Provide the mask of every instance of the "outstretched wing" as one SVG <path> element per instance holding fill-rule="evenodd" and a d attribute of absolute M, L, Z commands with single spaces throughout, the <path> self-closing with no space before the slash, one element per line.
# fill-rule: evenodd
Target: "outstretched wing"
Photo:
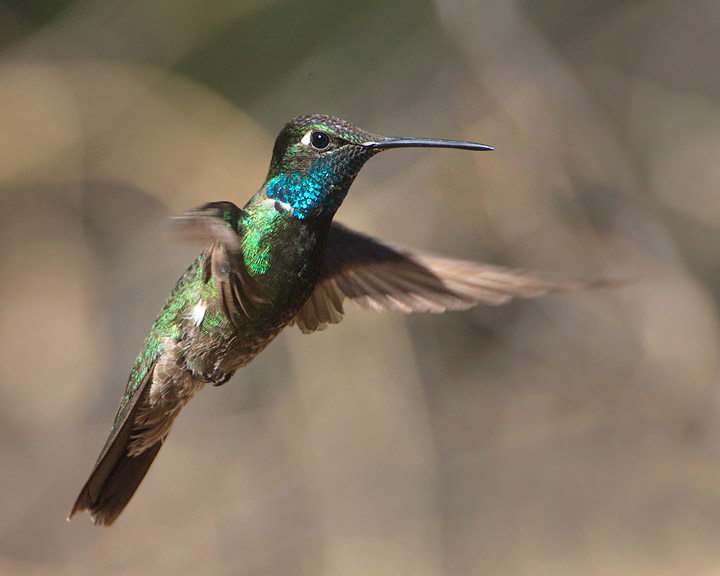
<path fill-rule="evenodd" d="M 237 322 L 243 317 L 250 317 L 255 307 L 264 301 L 259 294 L 256 284 L 247 271 L 241 249 L 242 222 L 245 215 L 244 211 L 230 201 L 220 201 L 206 204 L 173 219 L 175 229 L 180 236 L 187 240 L 211 243 L 210 256 L 205 262 L 204 281 L 208 280 L 211 274 L 216 281 L 219 300 L 224 312 L 232 322 Z"/>
<path fill-rule="evenodd" d="M 306 333 L 325 328 L 328 324 L 341 322 L 343 315 L 343 301 L 348 298 L 364 308 L 379 311 L 388 310 L 406 313 L 421 312 L 440 313 L 449 310 L 463 310 L 479 304 L 500 305 L 514 298 L 531 298 L 555 291 L 566 291 L 605 285 L 604 281 L 594 282 L 560 278 L 545 274 L 445 258 L 376 240 L 334 222 L 329 235 L 327 250 L 316 289 L 293 321 Z"/>

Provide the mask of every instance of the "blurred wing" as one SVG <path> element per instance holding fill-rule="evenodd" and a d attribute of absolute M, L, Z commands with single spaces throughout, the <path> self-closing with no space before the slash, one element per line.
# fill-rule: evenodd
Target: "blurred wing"
<path fill-rule="evenodd" d="M 334 222 L 329 237 L 326 255 L 316 289 L 293 321 L 306 333 L 325 328 L 330 323 L 339 323 L 343 317 L 343 301 L 347 298 L 365 308 L 377 311 L 390 310 L 406 313 L 421 312 L 440 313 L 449 310 L 464 310 L 479 304 L 500 305 L 514 298 L 531 298 L 555 291 L 565 291 L 598 286 L 604 283 L 558 278 L 538 273 L 445 258 L 375 240 Z"/>
<path fill-rule="evenodd" d="M 257 285 L 247 271 L 241 249 L 242 227 L 245 212 L 231 202 L 223 201 L 206 204 L 173 219 L 175 232 L 185 240 L 212 244 L 208 251 L 204 263 L 203 281 L 207 282 L 212 274 L 216 282 L 219 300 L 225 314 L 233 323 L 237 323 L 244 317 L 251 317 L 256 306 L 263 302 L 263 298 L 259 295 Z"/>
<path fill-rule="evenodd" d="M 246 213 L 231 201 L 210 202 L 172 219 L 173 229 L 177 236 L 184 240 L 207 244 L 215 241 L 227 247 L 229 252 L 236 253 L 240 251 L 241 244 L 239 233 L 241 221 Z"/>

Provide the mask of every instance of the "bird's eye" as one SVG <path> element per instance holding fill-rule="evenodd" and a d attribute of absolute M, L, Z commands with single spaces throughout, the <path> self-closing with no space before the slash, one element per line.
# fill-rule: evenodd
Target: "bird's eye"
<path fill-rule="evenodd" d="M 314 131 L 311 133 L 310 142 L 311 146 L 317 150 L 325 150 L 330 144 L 330 137 L 324 132 L 318 131 Z"/>

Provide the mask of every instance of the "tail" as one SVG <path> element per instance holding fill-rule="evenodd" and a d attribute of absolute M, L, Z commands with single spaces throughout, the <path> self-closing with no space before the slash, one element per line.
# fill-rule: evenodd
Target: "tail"
<path fill-rule="evenodd" d="M 106 457 L 106 461 L 99 462 L 80 493 L 67 520 L 69 520 L 76 514 L 85 510 L 90 512 L 93 522 L 97 525 L 111 525 L 121 513 L 132 497 L 145 476 L 151 464 L 162 446 L 162 442 L 158 442 L 138 456 L 129 456 L 124 448 L 116 461 L 111 461 Z"/>
<path fill-rule="evenodd" d="M 68 521 L 76 514 L 85 510 L 89 511 L 93 520 L 96 525 L 111 525 L 116 519 L 128 503 L 141 483 L 162 445 L 164 438 L 149 447 L 139 454 L 132 456 L 128 453 L 132 430 L 138 408 L 141 404 L 141 399 L 145 394 L 146 380 L 134 396 L 133 400 L 121 410 L 122 419 L 114 427 L 87 481 L 81 491 L 68 517 Z"/>

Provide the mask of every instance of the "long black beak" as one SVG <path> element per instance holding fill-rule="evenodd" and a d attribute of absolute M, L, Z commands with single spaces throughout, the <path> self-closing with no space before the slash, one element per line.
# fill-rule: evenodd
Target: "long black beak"
<path fill-rule="evenodd" d="M 478 143 L 461 141 L 421 138 L 402 137 L 400 138 L 388 138 L 384 140 L 367 142 L 360 144 L 361 146 L 381 150 L 393 148 L 416 147 L 449 148 L 477 151 L 491 151 L 495 149 L 490 146 Z"/>

